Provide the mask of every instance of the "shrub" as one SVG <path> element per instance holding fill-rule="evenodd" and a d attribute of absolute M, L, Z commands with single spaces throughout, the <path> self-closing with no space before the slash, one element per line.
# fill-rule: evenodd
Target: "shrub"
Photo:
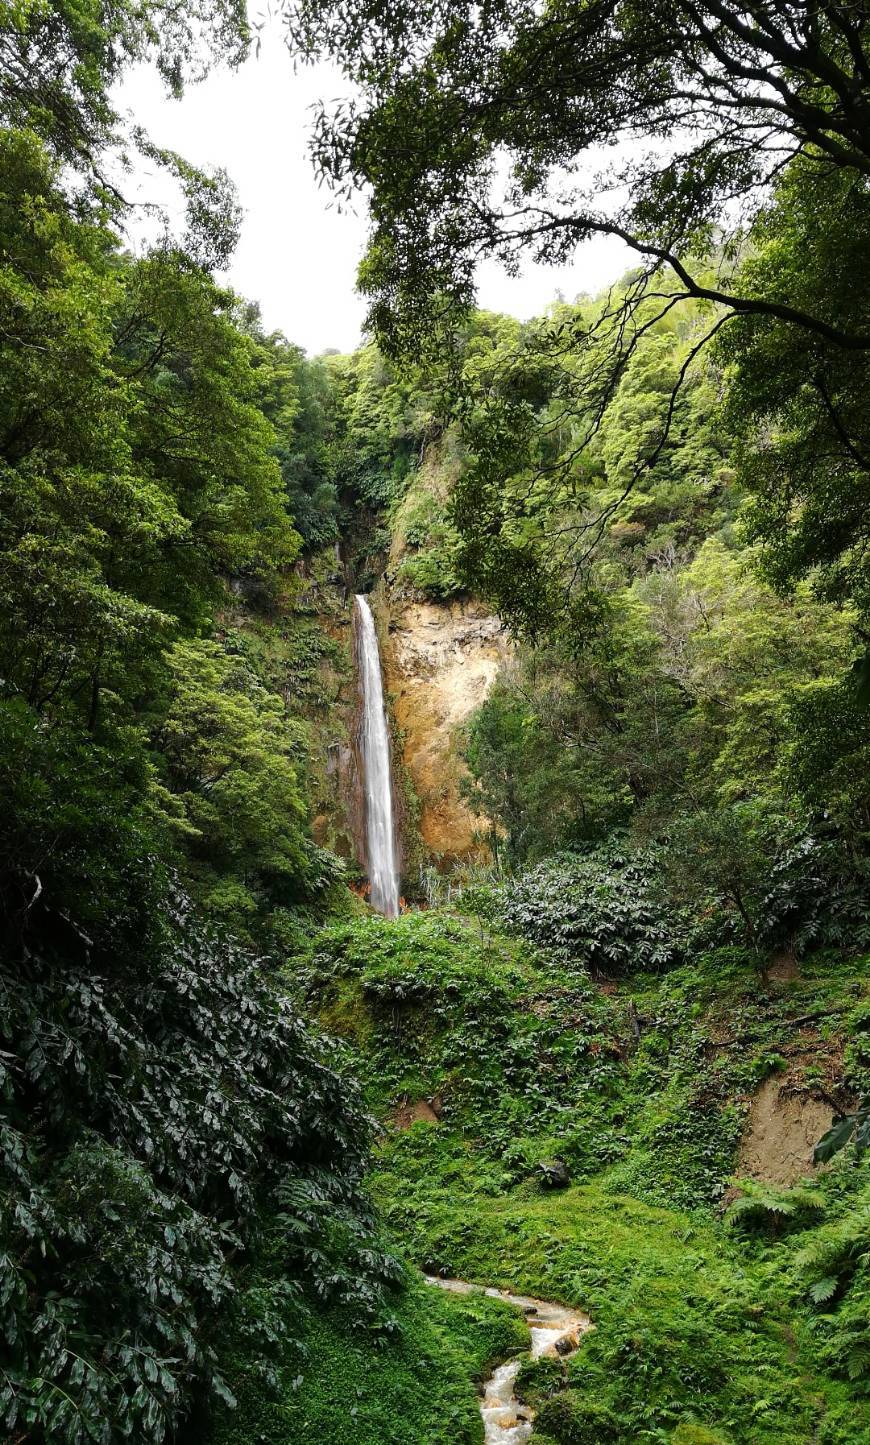
<path fill-rule="evenodd" d="M 536 1359 L 527 1359 L 522 1362 L 515 1383 L 515 1392 L 518 1399 L 537 1408 L 543 1400 L 562 1388 L 565 1382 L 565 1366 L 560 1358 L 544 1356 Z"/>
<path fill-rule="evenodd" d="M 741 1194 L 729 1205 L 725 1217 L 732 1227 L 750 1232 L 762 1230 L 774 1234 L 782 1232 L 786 1228 L 799 1228 L 818 1219 L 824 1210 L 824 1199 L 820 1191 L 809 1186 L 799 1185 L 789 1188 L 780 1188 L 774 1185 L 750 1180 L 739 1180 Z"/>
<path fill-rule="evenodd" d="M 836 1372 L 854 1382 L 866 1392 L 870 1373 L 870 1193 L 866 1189 L 844 1219 L 824 1225 L 813 1233 L 808 1244 L 797 1254 L 794 1264 L 796 1281 L 804 1297 L 808 1297 L 819 1311 L 816 1327 L 822 1355 Z"/>
<path fill-rule="evenodd" d="M 728 1437 L 708 1427 L 691 1422 L 682 1422 L 676 1429 L 671 1437 L 672 1445 L 730 1445 Z"/>
<path fill-rule="evenodd" d="M 676 961 L 680 947 L 676 928 L 661 907 L 655 891 L 656 869 L 655 856 L 649 853 L 630 855 L 615 848 L 602 848 L 585 854 L 561 853 L 531 869 L 502 889 L 502 914 L 505 926 L 535 943 L 556 951 L 563 960 L 579 963 L 596 973 L 608 974 L 636 970 L 665 968 Z"/>
<path fill-rule="evenodd" d="M 576 1390 L 565 1390 L 545 1401 L 537 1415 L 537 1424 L 560 1445 L 607 1445 L 618 1440 L 620 1435 L 618 1423 L 610 1410 L 602 1404 L 592 1399 L 587 1399 Z"/>
<path fill-rule="evenodd" d="M 261 1217 L 280 1214 L 281 1264 L 298 1305 L 300 1285 L 308 1284 L 319 1297 L 355 1298 L 371 1314 L 379 1305 L 378 1285 L 396 1272 L 373 1240 L 361 1185 L 368 1131 L 355 1094 L 337 1077 L 260 962 L 202 929 L 183 894 L 151 890 L 149 926 L 142 916 L 138 951 L 126 936 L 112 950 L 108 919 L 97 947 L 72 919 L 52 909 L 44 891 L 22 916 L 12 880 L 6 878 L 4 921 L 10 945 L 0 966 L 0 1084 L 4 1106 L 0 1137 L 0 1325 L 6 1345 L 0 1407 L 7 1432 L 69 1444 L 132 1438 L 146 1445 L 165 1440 L 182 1421 L 195 1394 L 230 1398 L 215 1364 L 215 1332 L 238 1288 L 238 1264 L 257 1251 Z"/>

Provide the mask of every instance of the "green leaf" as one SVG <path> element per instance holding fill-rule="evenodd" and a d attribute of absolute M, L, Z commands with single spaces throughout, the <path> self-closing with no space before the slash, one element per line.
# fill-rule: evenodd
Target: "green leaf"
<path fill-rule="evenodd" d="M 822 1137 L 816 1145 L 813 1154 L 813 1163 L 818 1164 L 827 1162 L 836 1154 L 846 1146 L 855 1130 L 856 1122 L 855 1116 L 847 1116 L 834 1124 Z"/>
<path fill-rule="evenodd" d="M 832 1298 L 837 1289 L 839 1281 L 834 1277 L 827 1277 L 816 1282 L 810 1287 L 809 1294 L 813 1302 L 817 1304 L 825 1302 Z"/>

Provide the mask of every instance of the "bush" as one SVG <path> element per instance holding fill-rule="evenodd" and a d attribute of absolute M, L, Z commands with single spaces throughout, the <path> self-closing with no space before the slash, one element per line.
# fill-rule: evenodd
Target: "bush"
<path fill-rule="evenodd" d="M 672 1445 L 731 1445 L 728 1437 L 708 1427 L 691 1422 L 682 1422 L 676 1429 L 671 1437 Z"/>
<path fill-rule="evenodd" d="M 655 889 L 657 872 L 654 855 L 647 853 L 629 855 L 615 848 L 603 848 L 584 854 L 561 853 L 533 868 L 502 889 L 502 915 L 505 926 L 535 943 L 555 951 L 565 961 L 579 963 L 596 973 L 606 974 L 668 967 L 678 959 L 679 941 L 676 928 L 661 907 Z"/>
<path fill-rule="evenodd" d="M 721 938 L 738 936 L 761 952 L 790 946 L 802 953 L 821 944 L 864 946 L 870 939 L 870 908 L 867 901 L 866 864 L 851 857 L 840 842 L 816 838 L 803 823 L 754 801 L 687 814 L 674 823 L 662 858 L 673 903 L 687 906 L 708 932 Z"/>
<path fill-rule="evenodd" d="M 515 1383 L 515 1393 L 520 1401 L 538 1408 L 543 1400 L 562 1388 L 565 1382 L 565 1363 L 559 1358 L 543 1356 L 536 1359 L 527 1359 L 522 1362 Z"/>
<path fill-rule="evenodd" d="M 503 1301 L 478 1294 L 460 1297 L 419 1282 L 406 1290 L 397 1304 L 397 1327 L 387 1348 L 369 1331 L 357 1329 L 340 1310 L 321 1311 L 307 1319 L 301 1339 L 286 1351 L 276 1391 L 264 1392 L 261 1379 L 251 1371 L 244 1349 L 228 1362 L 228 1374 L 240 1401 L 237 1412 L 222 1411 L 211 1439 L 214 1445 L 358 1445 L 478 1445 L 482 1438 L 479 1404 L 471 1381 L 485 1376 L 493 1357 L 502 1358 L 513 1350 L 528 1347 L 528 1329 L 517 1312 Z"/>
<path fill-rule="evenodd" d="M 733 1227 L 748 1233 L 761 1231 L 776 1235 L 787 1229 L 801 1228 L 817 1220 L 824 1211 L 824 1198 L 820 1191 L 807 1185 L 797 1185 L 791 1188 L 781 1188 L 771 1184 L 748 1180 L 738 1180 L 740 1195 L 730 1204 L 726 1212 L 727 1222 Z"/>
<path fill-rule="evenodd" d="M 566 1390 L 545 1401 L 538 1414 L 536 1423 L 560 1445 L 609 1445 L 619 1439 L 620 1433 L 616 1419 L 607 1407 L 593 1400 L 586 1399 L 577 1390 Z"/>
<path fill-rule="evenodd" d="M 142 915 L 138 950 L 121 934 L 114 950 L 107 918 L 97 946 L 73 920 L 53 908 L 45 890 L 22 915 L 14 877 L 6 876 L 0 895 L 9 947 L 0 966 L 0 1080 L 4 1108 L 0 1134 L 1 1266 L 0 1318 L 6 1349 L 0 1407 L 7 1431 L 72 1445 L 89 1440 L 162 1442 L 179 1426 L 196 1394 L 230 1398 L 215 1363 L 214 1340 L 238 1287 L 238 1264 L 257 1252 L 261 1218 L 278 1215 L 283 1238 L 281 1264 L 298 1306 L 300 1286 L 307 1284 L 321 1297 L 353 1298 L 372 1314 L 380 1304 L 379 1285 L 395 1274 L 393 1263 L 376 1248 L 361 1187 L 368 1131 L 355 1094 L 328 1066 L 324 1053 L 291 1010 L 260 961 L 202 930 L 183 894 L 162 897 L 153 877 L 149 921 Z"/>
<path fill-rule="evenodd" d="M 804 1298 L 808 1298 L 818 1310 L 816 1329 L 823 1357 L 836 1373 L 849 1379 L 867 1393 L 867 1382 L 870 1378 L 870 1190 L 866 1187 L 844 1219 L 824 1225 L 813 1233 L 809 1242 L 797 1255 L 794 1262 L 796 1282 Z"/>

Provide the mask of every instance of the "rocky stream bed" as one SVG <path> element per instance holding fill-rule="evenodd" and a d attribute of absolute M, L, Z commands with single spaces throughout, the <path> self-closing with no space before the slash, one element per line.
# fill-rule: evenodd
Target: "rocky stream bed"
<path fill-rule="evenodd" d="M 531 1335 L 530 1359 L 538 1359 L 545 1356 L 569 1356 L 578 1348 L 582 1335 L 593 1328 L 588 1315 L 564 1306 L 490 1287 L 483 1290 L 488 1296 L 502 1299 L 521 1309 L 527 1318 Z M 533 1426 L 534 1411 L 516 1398 L 515 1385 L 523 1357 L 515 1357 L 497 1366 L 486 1382 L 480 1406 L 486 1445 L 522 1445 L 530 1439 Z M 426 1276 L 428 1284 L 454 1293 L 469 1294 L 480 1288 L 462 1281 Z"/>

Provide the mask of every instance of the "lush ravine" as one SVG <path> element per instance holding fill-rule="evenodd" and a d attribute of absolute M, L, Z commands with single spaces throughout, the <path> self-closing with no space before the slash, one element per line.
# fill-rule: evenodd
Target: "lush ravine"
<path fill-rule="evenodd" d="M 266 31 L 241 0 L 0 0 L 0 1437 L 11 1445 L 486 1445 L 852 1445 L 870 1445 L 870 19 L 862 5 L 528 0 L 285 0 L 279 29 L 296 62 L 323 59 L 356 99 L 312 114 L 312 159 L 341 202 L 370 206 L 370 240 L 358 274 L 369 328 L 351 353 L 308 356 L 269 322 L 275 297 L 247 300 L 225 283 L 246 214 L 230 177 L 153 143 L 124 98 L 137 65 L 156 71 L 171 103 L 211 70 L 255 63 Z M 567 268 L 571 289 L 526 321 L 476 307 L 480 261 L 521 273 L 528 260 Z M 587 240 L 627 245 L 603 291 L 588 291 Z M 326 296 L 336 277 L 283 268 L 287 295 Z M 284 185 L 287 139 L 276 122 L 255 147 Z"/>
<path fill-rule="evenodd" d="M 844 1053 L 852 1080 L 866 1067 L 868 958 L 820 954 L 784 979 L 760 977 L 751 954 L 742 949 L 703 950 L 665 973 L 631 972 L 614 981 L 591 980 L 573 960 L 444 909 L 390 921 L 361 920 L 324 931 L 296 983 L 329 1031 L 345 1039 L 350 1063 L 384 1123 L 373 1188 L 391 1236 L 420 1271 L 556 1301 L 587 1312 L 595 1326 L 572 1358 L 520 1366 L 516 1393 L 537 1413 L 534 1438 L 549 1441 L 655 1439 L 700 1442 L 862 1441 L 870 1428 L 862 1386 L 866 1356 L 868 1173 L 845 1155 L 815 1178 L 805 1141 L 801 1157 L 789 1128 L 789 1104 L 838 1088 Z M 475 1417 L 430 1418 L 431 1393 L 408 1404 L 399 1363 L 418 1351 L 437 1398 L 450 1387 L 472 1405 L 493 1361 L 523 1357 L 523 1337 L 495 1332 L 488 1316 L 472 1321 L 467 1308 L 487 1309 L 487 1297 L 427 1301 L 415 1285 L 397 1355 L 353 1332 L 353 1346 L 288 1357 L 278 1404 L 266 1409 L 257 1390 L 241 1394 L 269 1420 L 262 1437 L 275 1445 L 306 1420 L 344 1440 L 401 1440 L 401 1429 L 381 1420 L 395 1407 L 419 1441 L 481 1440 Z M 344 1375 L 355 1359 L 360 1424 L 341 1423 L 333 1384 Z M 765 1126 L 752 1102 L 772 1083 L 782 1126 Z M 764 1161 L 754 1183 L 742 1173 L 754 1140 Z M 823 1106 L 808 1131 L 826 1127 Z"/>

